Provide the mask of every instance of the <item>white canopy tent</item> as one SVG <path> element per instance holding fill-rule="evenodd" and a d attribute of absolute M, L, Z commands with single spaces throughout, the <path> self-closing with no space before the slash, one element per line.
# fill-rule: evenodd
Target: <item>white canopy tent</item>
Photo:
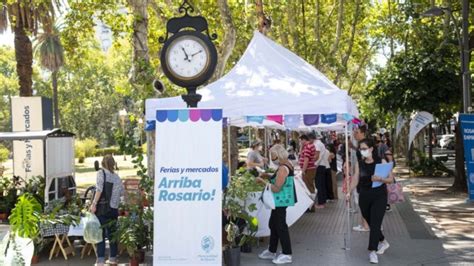
<path fill-rule="evenodd" d="M 348 96 L 347 92 L 338 88 L 315 68 L 292 52 L 259 33 L 255 32 L 254 36 L 238 63 L 224 77 L 197 91 L 203 96 L 198 105 L 201 108 L 223 108 L 223 116 L 232 119 L 255 115 L 330 114 L 347 114 L 357 117 L 359 113 L 353 100 Z M 157 109 L 186 108 L 186 103 L 179 97 L 146 100 L 146 119 L 154 122 Z"/>
<path fill-rule="evenodd" d="M 196 92 L 202 95 L 202 99 L 198 104 L 198 108 L 222 108 L 224 117 L 229 119 L 228 123 L 241 127 L 248 125 L 255 126 L 255 122 L 251 122 L 246 118 L 252 116 L 286 116 L 299 116 L 297 123 L 294 123 L 292 129 L 313 128 L 319 128 L 319 130 L 345 130 L 346 140 L 346 156 L 348 160 L 348 133 L 347 122 L 360 115 L 355 103 L 345 90 L 340 89 L 314 67 L 292 52 L 256 31 L 246 50 L 236 65 L 224 76 Z M 182 109 L 187 107 L 185 103 L 180 96 L 176 97 L 146 100 L 146 120 L 152 125 L 151 130 L 156 119 L 156 109 Z M 337 119 L 326 122 L 307 125 L 303 122 L 303 115 L 337 115 Z M 280 124 L 270 121 L 265 117 L 259 125 L 264 126 L 278 128 Z M 350 214 L 348 210 L 348 235 L 350 239 Z M 351 243 L 349 238 L 346 244 Z M 349 205 L 345 205 L 349 211 Z M 283 126 L 288 129 L 284 122 Z"/>

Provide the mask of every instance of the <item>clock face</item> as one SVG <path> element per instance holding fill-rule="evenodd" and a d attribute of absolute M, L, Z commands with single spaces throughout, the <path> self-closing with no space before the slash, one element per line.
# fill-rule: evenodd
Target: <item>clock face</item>
<path fill-rule="evenodd" d="M 192 79 L 201 75 L 207 68 L 209 64 L 209 52 L 206 45 L 200 39 L 193 36 L 182 36 L 182 37 L 175 39 L 168 49 L 166 60 L 170 70 L 175 75 L 183 79 Z"/>

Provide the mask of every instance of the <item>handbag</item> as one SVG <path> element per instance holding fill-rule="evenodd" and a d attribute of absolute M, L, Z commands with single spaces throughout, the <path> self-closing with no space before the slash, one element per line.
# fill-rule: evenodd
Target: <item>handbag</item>
<path fill-rule="evenodd" d="M 106 175 L 105 170 L 102 169 L 102 171 L 104 176 L 104 180 L 103 184 L 102 193 L 98 203 L 97 202 L 96 215 L 99 216 L 106 216 L 113 210 L 110 206 L 110 200 L 112 192 L 113 186 L 113 184 L 107 184 L 106 179 Z"/>
<path fill-rule="evenodd" d="M 387 187 L 387 200 L 388 204 L 392 204 L 404 202 L 405 200 L 403 192 L 403 188 L 401 184 L 394 179 L 394 182 L 386 185 Z"/>
<path fill-rule="evenodd" d="M 263 203 L 267 209 L 275 209 L 275 202 L 273 193 L 271 189 L 271 185 L 269 182 L 265 187 L 261 195 L 260 199 Z"/>
<path fill-rule="evenodd" d="M 284 184 L 279 192 L 273 194 L 275 202 L 275 206 L 278 207 L 285 207 L 294 206 L 297 201 L 296 196 L 296 192 L 294 182 L 294 177 L 289 175 L 286 179 Z"/>

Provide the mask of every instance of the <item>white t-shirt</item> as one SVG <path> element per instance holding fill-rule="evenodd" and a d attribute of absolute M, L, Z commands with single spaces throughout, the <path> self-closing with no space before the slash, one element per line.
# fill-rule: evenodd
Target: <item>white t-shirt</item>
<path fill-rule="evenodd" d="M 317 149 L 315 150 L 320 152 L 319 158 L 315 163 L 316 167 L 321 166 L 323 166 L 327 168 L 330 168 L 329 159 L 329 152 L 326 148 L 324 144 L 321 140 L 318 139 L 313 142 L 313 143 L 315 147 Z"/>

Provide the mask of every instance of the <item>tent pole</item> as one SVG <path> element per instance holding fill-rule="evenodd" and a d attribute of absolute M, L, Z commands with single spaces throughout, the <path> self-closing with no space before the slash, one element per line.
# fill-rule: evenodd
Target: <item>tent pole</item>
<path fill-rule="evenodd" d="M 348 124 L 346 124 L 345 129 L 345 150 L 346 164 L 345 168 L 346 176 L 346 187 L 348 191 L 349 195 L 351 193 L 350 188 L 350 176 L 351 176 L 349 164 L 349 147 L 348 128 Z M 345 235 L 344 244 L 345 244 L 344 249 L 347 250 L 351 250 L 351 220 L 350 203 L 350 199 L 346 202 L 347 224 L 347 231 Z"/>
<path fill-rule="evenodd" d="M 230 118 L 228 118 L 227 129 L 227 142 L 228 148 L 227 146 L 228 152 L 228 167 L 230 175 L 231 175 L 232 171 L 232 167 L 231 150 L 231 127 Z"/>

